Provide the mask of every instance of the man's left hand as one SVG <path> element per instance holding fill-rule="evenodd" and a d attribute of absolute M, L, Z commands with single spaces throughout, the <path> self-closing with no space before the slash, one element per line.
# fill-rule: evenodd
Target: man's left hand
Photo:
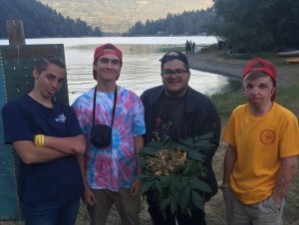
<path fill-rule="evenodd" d="M 131 187 L 129 193 L 130 191 L 130 195 L 135 196 L 138 194 L 139 194 L 139 192 L 141 185 L 141 181 L 138 179 L 136 179 L 133 183 Z"/>

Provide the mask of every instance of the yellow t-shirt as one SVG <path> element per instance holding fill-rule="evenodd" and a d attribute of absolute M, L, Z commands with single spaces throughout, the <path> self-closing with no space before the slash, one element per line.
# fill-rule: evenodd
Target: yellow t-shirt
<path fill-rule="evenodd" d="M 280 158 L 299 154 L 299 136 L 298 121 L 295 115 L 287 109 L 276 103 L 274 103 L 270 111 L 262 116 L 252 116 L 249 110 L 249 104 L 239 105 L 233 112 L 224 131 L 223 139 L 237 149 L 237 160 L 230 178 L 230 185 L 237 198 L 244 204 L 253 204 L 262 201 L 271 195 L 276 183 L 277 176 L 281 163 Z"/>

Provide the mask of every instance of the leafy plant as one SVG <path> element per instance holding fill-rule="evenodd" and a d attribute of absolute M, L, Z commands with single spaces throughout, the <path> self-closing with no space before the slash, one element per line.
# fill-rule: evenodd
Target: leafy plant
<path fill-rule="evenodd" d="M 206 177 L 206 169 L 203 164 L 204 158 L 204 151 L 209 149 L 214 146 L 208 141 L 213 137 L 211 133 L 204 135 L 186 139 L 175 142 L 168 140 L 160 142 L 151 142 L 142 150 L 140 162 L 144 172 L 139 177 L 142 182 L 141 193 L 145 194 L 148 192 L 155 193 L 159 202 L 160 210 L 164 213 L 168 208 L 172 214 L 176 214 L 179 211 L 186 214 L 191 214 L 192 209 L 197 208 L 203 210 L 204 204 L 204 194 L 211 192 L 211 188 L 201 179 Z"/>

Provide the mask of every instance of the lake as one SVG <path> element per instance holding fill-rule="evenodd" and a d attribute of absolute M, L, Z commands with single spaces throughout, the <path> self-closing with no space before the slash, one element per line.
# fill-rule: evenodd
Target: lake
<path fill-rule="evenodd" d="M 195 42 L 197 47 L 197 52 L 203 46 L 205 46 L 217 43 L 216 37 L 208 36 L 179 36 L 175 37 L 102 37 L 96 38 L 92 37 L 80 38 L 54 38 L 32 39 L 26 39 L 26 45 L 45 44 L 64 44 L 65 53 L 65 57 L 68 73 L 68 85 L 70 104 L 81 94 L 97 83 L 92 76 L 92 72 L 93 54 L 96 47 L 101 44 L 108 43 L 112 43 L 118 46 L 123 51 L 123 65 L 120 78 L 118 84 L 136 92 L 139 96 L 145 90 L 151 87 L 161 84 L 160 69 L 160 64 L 159 60 L 169 48 L 184 47 L 186 40 L 191 40 Z M 208 95 L 216 93 L 221 93 L 234 90 L 240 87 L 239 82 L 223 76 L 194 70 L 191 70 L 190 86 L 199 91 Z M 8 40 L 0 40 L 0 45 L 8 45 Z"/>

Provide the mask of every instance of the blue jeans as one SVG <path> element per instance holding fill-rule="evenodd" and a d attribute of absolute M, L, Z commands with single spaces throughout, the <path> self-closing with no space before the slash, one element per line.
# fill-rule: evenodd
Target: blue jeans
<path fill-rule="evenodd" d="M 73 225 L 75 224 L 78 212 L 79 211 L 80 199 L 78 199 L 60 203 L 48 204 L 24 204 L 25 216 L 25 225 Z"/>

